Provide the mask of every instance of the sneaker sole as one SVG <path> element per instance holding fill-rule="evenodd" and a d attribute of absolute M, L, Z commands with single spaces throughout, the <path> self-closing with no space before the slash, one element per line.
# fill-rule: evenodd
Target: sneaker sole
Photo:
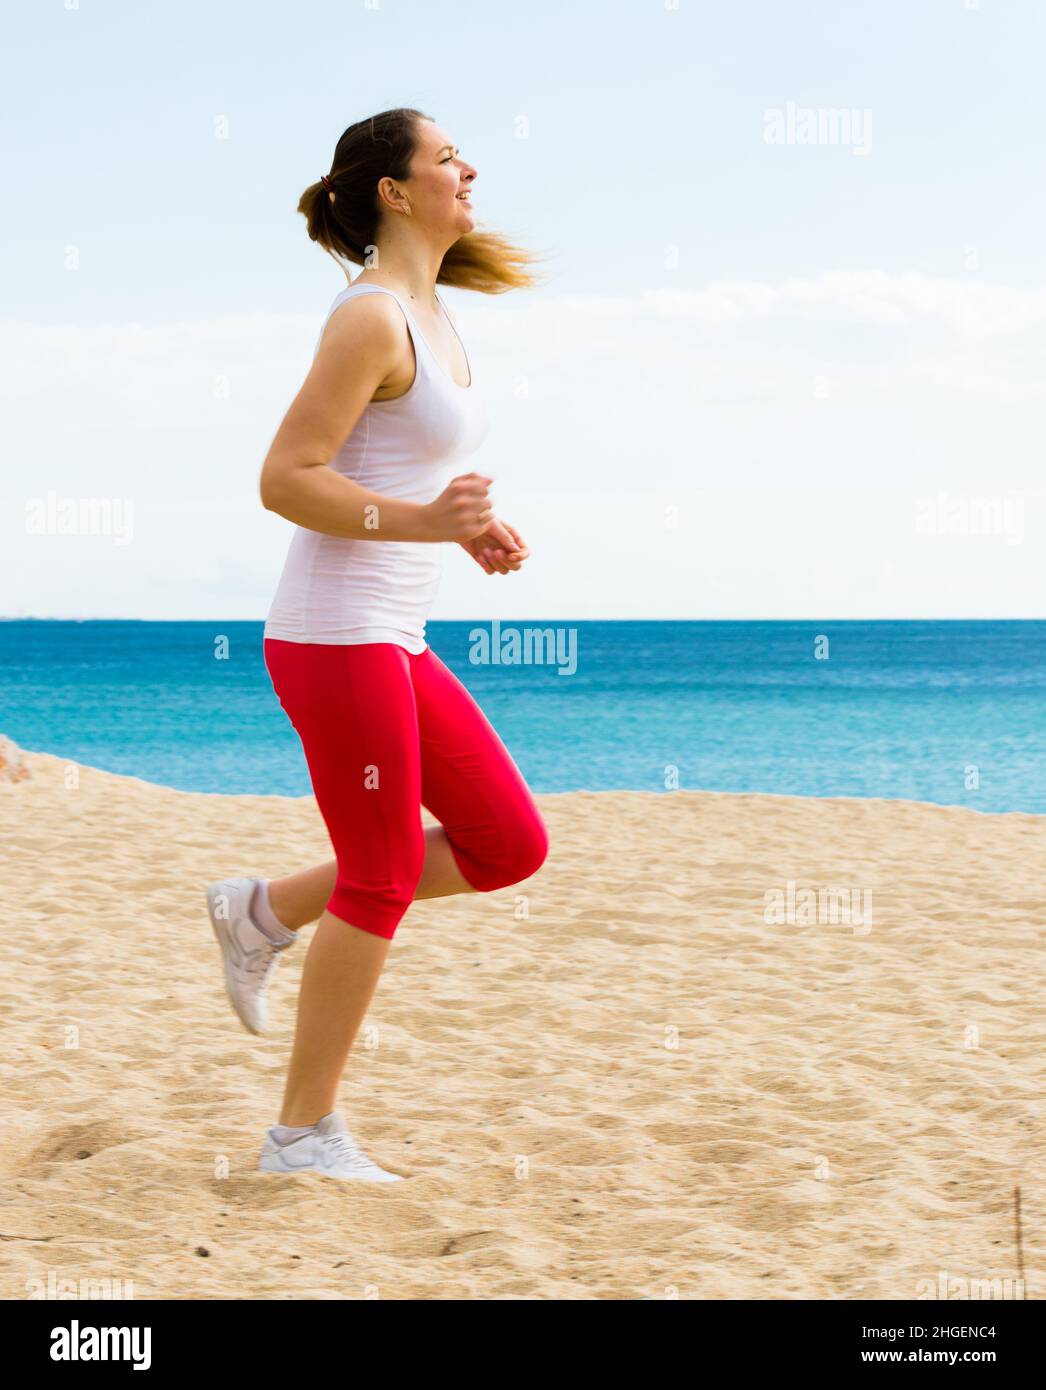
<path fill-rule="evenodd" d="M 273 1168 L 262 1167 L 260 1163 L 256 1171 L 261 1174 L 272 1176 L 292 1177 L 302 1174 L 312 1174 L 332 1178 L 341 1181 L 361 1182 L 374 1186 L 382 1186 L 405 1180 L 402 1174 L 383 1179 L 365 1179 L 348 1175 L 332 1173 L 328 1170 L 311 1165 L 293 1169 Z"/>

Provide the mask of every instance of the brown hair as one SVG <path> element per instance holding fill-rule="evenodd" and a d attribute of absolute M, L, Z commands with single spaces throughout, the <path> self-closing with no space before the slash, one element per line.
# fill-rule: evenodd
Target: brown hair
<path fill-rule="evenodd" d="M 356 264 L 365 266 L 368 249 L 374 250 L 379 217 L 377 185 L 382 177 L 404 180 L 410 176 L 410 162 L 417 146 L 418 121 L 433 119 L 414 108 L 393 108 L 349 126 L 337 141 L 327 188 L 321 180 L 309 186 L 299 200 L 298 211 L 306 217 L 308 236 L 335 257 L 341 256 Z M 463 234 L 445 253 L 436 282 L 492 295 L 536 284 L 538 279 L 526 267 L 543 258 L 496 233 L 473 231 Z"/>

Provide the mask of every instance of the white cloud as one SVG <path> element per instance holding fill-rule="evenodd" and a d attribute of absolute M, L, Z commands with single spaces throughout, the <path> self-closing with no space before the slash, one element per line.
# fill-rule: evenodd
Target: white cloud
<path fill-rule="evenodd" d="M 499 511 L 520 528 L 536 552 L 522 575 L 491 579 L 451 547 L 436 617 L 883 616 L 1040 616 L 1043 495 L 1040 491 L 1046 286 L 1023 290 L 966 279 L 854 272 L 767 283 L 721 280 L 696 291 L 647 290 L 625 295 L 506 296 L 486 301 L 451 292 L 463 336 L 493 418 L 485 448 L 465 464 L 492 474 Z M 270 440 L 307 370 L 323 313 L 289 315 L 258 313 L 168 324 L 45 325 L 0 320 L 0 394 L 7 422 L 0 532 L 6 563 L 0 611 L 56 616 L 264 617 L 291 529 L 259 506 L 256 479 Z M 63 496 L 131 499 L 134 539 L 120 547 L 108 536 L 27 535 L 26 504 L 52 490 Z M 917 500 L 945 492 L 958 498 L 1023 498 L 1025 527 L 1019 544 L 993 535 L 920 535 L 912 520 Z M 668 506 L 679 507 L 678 530 L 665 528 Z"/>

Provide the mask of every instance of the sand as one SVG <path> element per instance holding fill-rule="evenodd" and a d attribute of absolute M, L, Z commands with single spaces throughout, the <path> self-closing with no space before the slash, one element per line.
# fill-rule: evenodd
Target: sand
<path fill-rule="evenodd" d="M 135 1298 L 907 1299 L 981 1280 L 1024 1278 L 1025 1297 L 1039 1297 L 1046 1268 L 1041 980 L 1043 817 L 880 801 L 675 792 L 539 795 L 553 847 L 535 878 L 504 891 L 416 903 L 403 921 L 341 1088 L 340 1107 L 366 1149 L 410 1181 L 376 1188 L 308 1174 L 285 1180 L 254 1171 L 264 1130 L 277 1116 L 307 938 L 284 956 L 270 990 L 271 1035 L 251 1038 L 228 1007 L 202 892 L 210 880 L 234 874 L 279 876 L 331 856 L 313 799 L 187 794 L 30 752 L 21 781 L 0 781 L 4 930 L 0 1297 L 22 1298 L 56 1280 L 127 1280 Z M 864 921 L 804 919 L 802 889 L 854 888 Z M 791 921 L 767 921 L 769 896 L 792 881 L 798 908 Z M 1022 1250 L 1018 1253 L 1013 1190 L 1021 1186 Z"/>

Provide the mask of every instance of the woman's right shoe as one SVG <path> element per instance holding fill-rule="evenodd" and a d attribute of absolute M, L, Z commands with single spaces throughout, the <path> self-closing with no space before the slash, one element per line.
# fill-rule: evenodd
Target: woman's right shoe
<path fill-rule="evenodd" d="M 382 1169 L 364 1154 L 348 1130 L 340 1113 L 333 1112 L 320 1120 L 312 1131 L 286 1144 L 280 1144 L 275 1135 L 275 1127 L 270 1128 L 263 1145 L 258 1171 L 288 1174 L 303 1172 L 317 1172 L 334 1177 L 375 1182 L 390 1182 L 402 1180 L 402 1176 Z"/>
<path fill-rule="evenodd" d="M 256 1035 L 265 1034 L 267 1026 L 266 991 L 281 951 L 294 944 L 294 938 L 283 945 L 275 943 L 253 924 L 250 914 L 250 904 L 258 880 L 253 878 L 233 878 L 211 884 L 207 890 L 208 911 L 215 937 L 221 949 L 227 995 L 239 1019 L 248 1031 Z"/>

